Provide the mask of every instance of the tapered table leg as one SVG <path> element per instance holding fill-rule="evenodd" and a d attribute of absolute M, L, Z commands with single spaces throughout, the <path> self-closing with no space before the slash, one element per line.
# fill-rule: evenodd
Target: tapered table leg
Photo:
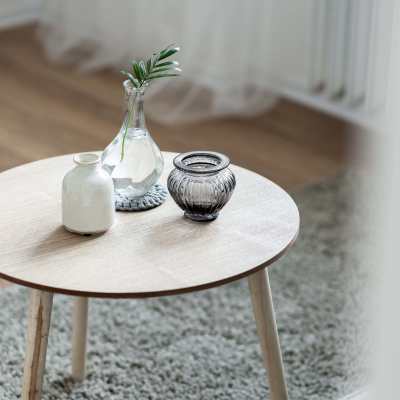
<path fill-rule="evenodd" d="M 27 342 L 27 346 L 24 372 L 22 396 L 22 400 L 41 400 L 42 384 L 45 366 L 48 339 L 53 299 L 53 294 L 46 292 L 32 289 L 31 292 Z"/>
<path fill-rule="evenodd" d="M 84 380 L 86 369 L 85 367 L 86 361 L 87 327 L 88 315 L 88 298 L 78 297 L 74 299 L 73 322 L 72 347 L 72 376 L 75 380 L 80 381 Z"/>
<path fill-rule="evenodd" d="M 268 374 L 270 391 L 272 400 L 288 400 L 287 390 L 285 381 L 283 364 L 278 335 L 268 275 L 267 270 L 261 270 L 251 275 L 248 278 L 252 301 L 254 314 L 255 318 L 265 366 Z"/>

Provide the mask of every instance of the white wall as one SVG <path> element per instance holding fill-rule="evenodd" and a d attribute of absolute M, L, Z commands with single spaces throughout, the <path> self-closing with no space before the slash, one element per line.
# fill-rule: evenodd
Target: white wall
<path fill-rule="evenodd" d="M 37 17 L 41 3 L 41 0 L 0 0 L 0 29 L 6 28 L 12 26 L 30 22 L 35 20 Z"/>

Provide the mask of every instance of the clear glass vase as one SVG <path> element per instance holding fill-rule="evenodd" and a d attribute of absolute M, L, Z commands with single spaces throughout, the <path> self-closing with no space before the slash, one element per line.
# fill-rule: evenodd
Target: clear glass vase
<path fill-rule="evenodd" d="M 130 81 L 124 81 L 124 85 L 127 108 L 124 120 L 119 132 L 112 142 L 107 146 L 102 155 L 103 168 L 110 174 L 113 179 L 116 194 L 128 197 L 139 197 L 147 193 L 160 177 L 163 169 L 164 163 L 162 154 L 159 148 L 153 140 L 146 126 L 144 111 L 144 95 L 146 87 L 137 89 L 132 85 Z"/>

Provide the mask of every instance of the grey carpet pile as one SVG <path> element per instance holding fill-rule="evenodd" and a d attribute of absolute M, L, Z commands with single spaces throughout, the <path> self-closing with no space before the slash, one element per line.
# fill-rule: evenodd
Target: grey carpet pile
<path fill-rule="evenodd" d="M 48 400 L 81 400 L 85 399 L 130 400 L 175 400 L 179 399 L 252 400 L 268 398 L 268 387 L 259 349 L 246 280 L 207 291 L 166 298 L 142 300 L 92 300 L 90 308 L 90 327 L 87 380 L 81 384 L 74 384 L 69 377 L 70 366 L 71 304 L 70 297 L 55 296 L 43 397 Z M 270 276 L 289 389 L 289 398 L 293 400 L 336 400 L 364 385 L 365 313 L 363 309 L 367 272 L 360 264 L 358 251 L 363 234 L 362 216 L 351 198 L 355 180 L 346 175 L 329 182 L 308 187 L 295 196 L 302 215 L 302 228 L 298 241 L 287 256 L 272 266 Z M 0 292 L 0 400 L 19 399 L 25 341 L 27 289 L 11 287 Z"/>

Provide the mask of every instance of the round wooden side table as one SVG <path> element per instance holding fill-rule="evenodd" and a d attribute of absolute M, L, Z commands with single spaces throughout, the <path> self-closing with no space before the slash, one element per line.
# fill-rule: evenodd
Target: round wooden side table
<path fill-rule="evenodd" d="M 287 400 L 287 392 L 269 282 L 266 267 L 282 256 L 295 240 L 299 229 L 299 214 L 295 203 L 285 191 L 269 180 L 248 170 L 232 165 L 237 178 L 237 186 L 231 200 L 214 223 L 197 223 L 184 218 L 183 214 L 170 197 L 163 205 L 149 211 L 133 213 L 117 213 L 117 224 L 103 235 L 84 237 L 67 232 L 61 225 L 61 182 L 64 175 L 72 166 L 72 155 L 66 155 L 26 164 L 1 173 L 0 180 L 1 191 L 0 202 L 1 217 L 0 244 L 0 277 L 31 289 L 27 345 L 22 394 L 22 400 L 40 400 L 52 306 L 53 294 L 58 293 L 75 296 L 73 331 L 72 372 L 74 379 L 84 379 L 88 308 L 88 297 L 117 298 L 140 298 L 180 294 L 213 287 L 242 278 L 248 278 L 255 318 L 264 360 L 268 374 L 272 400 Z M 172 167 L 173 153 L 164 153 L 165 167 L 161 181 L 165 186 L 167 176 Z"/>

